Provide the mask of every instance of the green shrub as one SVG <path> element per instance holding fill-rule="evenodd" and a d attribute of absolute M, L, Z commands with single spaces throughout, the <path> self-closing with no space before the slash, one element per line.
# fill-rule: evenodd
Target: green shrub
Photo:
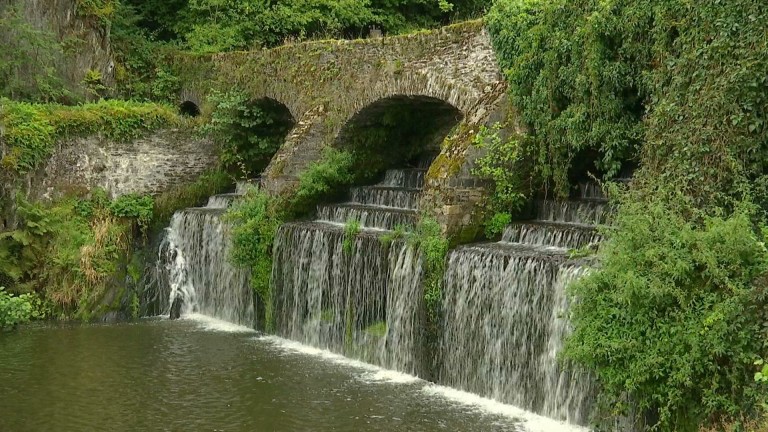
<path fill-rule="evenodd" d="M 574 2 L 566 0 L 501 0 L 496 2 L 486 20 L 507 79 L 512 102 L 530 132 L 524 143 L 529 149 L 533 174 L 542 182 L 552 184 L 559 196 L 568 196 L 570 184 L 569 176 L 575 162 L 593 156 L 595 164 L 583 168 L 599 171 L 609 178 L 618 174 L 626 161 L 635 157 L 643 135 L 642 123 L 644 92 L 642 69 L 648 66 L 653 43 L 645 32 L 651 32 L 653 1 L 629 2 L 623 0 Z"/>
<path fill-rule="evenodd" d="M 499 213 L 495 213 L 485 224 L 484 235 L 489 239 L 493 239 L 497 238 L 502 235 L 507 225 L 511 223 L 512 217 L 510 213 L 504 212 Z"/>
<path fill-rule="evenodd" d="M 6 292 L 4 287 L 0 287 L 0 330 L 7 328 L 11 328 L 19 324 L 25 323 L 39 315 L 35 306 L 34 296 L 30 294 L 25 294 L 17 296 L 13 296 Z"/>
<path fill-rule="evenodd" d="M 525 159 L 522 154 L 522 137 L 516 137 L 504 139 L 500 135 L 503 125 L 497 122 L 490 128 L 483 126 L 475 139 L 474 146 L 485 150 L 485 154 L 477 159 L 473 174 L 481 178 L 492 181 L 493 187 L 490 206 L 493 213 L 507 213 L 519 211 L 525 203 L 530 192 L 531 185 L 526 183 L 530 181 L 529 169 L 524 165 Z"/>
<path fill-rule="evenodd" d="M 148 227 L 152 219 L 154 210 L 154 199 L 150 196 L 146 195 L 128 194 L 117 198 L 109 205 L 109 209 L 112 215 L 119 218 L 131 219 L 135 219 L 142 229 Z"/>
<path fill-rule="evenodd" d="M 355 161 L 354 155 L 350 152 L 327 147 L 324 151 L 322 159 L 316 163 L 312 163 L 299 177 L 299 187 L 291 199 L 290 204 L 295 214 L 305 214 L 311 212 L 318 201 L 328 200 L 345 187 L 352 184 L 354 180 L 353 168 Z"/>
<path fill-rule="evenodd" d="M 214 108 L 210 121 L 202 126 L 202 131 L 208 134 L 222 145 L 221 162 L 229 169 L 237 171 L 239 176 L 248 178 L 261 172 L 284 141 L 286 135 L 293 126 L 293 119 L 286 107 L 267 99 L 251 101 L 245 92 L 231 90 L 225 93 L 214 91 L 209 97 L 209 101 Z"/>
<path fill-rule="evenodd" d="M 442 282 L 445 269 L 445 260 L 449 246 L 448 239 L 443 235 L 441 225 L 435 220 L 424 216 L 416 226 L 413 231 L 406 234 L 405 238 L 409 245 L 418 248 L 422 255 L 424 276 L 424 297 L 430 321 L 435 326 L 439 321 L 442 298 Z"/>
<path fill-rule="evenodd" d="M 345 254 L 350 255 L 354 252 L 355 244 L 355 240 L 361 229 L 360 221 L 354 219 L 350 219 L 345 223 L 344 229 L 343 250 Z"/>
<path fill-rule="evenodd" d="M 765 327 L 768 322 L 768 257 L 762 233 L 754 231 L 755 209 L 743 204 L 733 215 L 690 217 L 696 211 L 682 194 L 656 191 L 653 199 L 641 199 L 634 193 L 621 195 L 615 225 L 604 232 L 607 238 L 598 254 L 602 264 L 571 288 L 576 300 L 569 314 L 575 330 L 566 343 L 564 356 L 594 371 L 601 386 L 599 418 L 609 418 L 627 409 L 623 401 L 632 400 L 640 413 L 649 413 L 659 420 L 652 430 L 683 432 L 696 431 L 701 425 L 717 425 L 735 418 L 746 418 L 757 415 L 758 404 L 765 401 L 765 390 L 754 383 L 755 360 L 766 356 L 768 349 Z"/>
<path fill-rule="evenodd" d="M 276 232 L 283 220 L 280 205 L 276 199 L 271 197 L 267 193 L 252 187 L 246 192 L 245 196 L 234 203 L 229 209 L 226 215 L 226 220 L 232 224 L 231 238 L 232 242 L 232 248 L 230 260 L 237 266 L 251 268 L 251 284 L 255 292 L 265 306 L 265 320 L 268 331 L 272 324 L 272 309 L 270 279 L 272 268 L 272 252 Z"/>

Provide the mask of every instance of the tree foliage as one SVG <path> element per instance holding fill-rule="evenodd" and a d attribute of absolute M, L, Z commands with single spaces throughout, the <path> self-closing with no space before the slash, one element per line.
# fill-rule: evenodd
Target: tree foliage
<path fill-rule="evenodd" d="M 450 2 L 443 0 L 291 0 L 275 2 L 255 2 L 248 0 L 225 1 L 219 0 L 126 0 L 143 18 L 139 23 L 161 38 L 181 40 L 190 49 L 200 52 L 214 52 L 226 50 L 276 46 L 286 41 L 320 37 L 365 37 L 370 29 L 376 27 L 387 33 L 394 33 L 442 24 L 452 17 L 467 17 L 481 12 L 492 3 L 486 0 L 461 0 Z"/>
<path fill-rule="evenodd" d="M 244 92 L 231 90 L 227 92 L 213 92 L 209 99 L 214 108 L 210 121 L 203 126 L 202 130 L 212 136 L 221 146 L 221 163 L 245 179 L 261 173 L 284 140 L 294 123 L 294 119 L 286 107 L 272 99 L 250 100 Z"/>
<path fill-rule="evenodd" d="M 509 82 L 511 99 L 529 133 L 520 146 L 501 153 L 523 157 L 544 191 L 552 187 L 561 196 L 568 196 L 570 185 L 588 172 L 603 178 L 621 176 L 637 164 L 631 192 L 617 199 L 616 225 L 606 233 L 608 240 L 598 253 L 601 265 L 574 288 L 576 303 L 572 311 L 574 330 L 565 354 L 595 372 L 603 389 L 600 417 L 609 417 L 623 411 L 625 401 L 636 404 L 656 431 L 696 431 L 700 426 L 720 428 L 725 421 L 755 418 L 766 391 L 754 384 L 755 360 L 766 355 L 766 255 L 761 228 L 765 210 L 750 203 L 768 204 L 765 161 L 768 157 L 766 98 L 768 94 L 768 41 L 765 24 L 768 20 L 768 4 L 758 0 L 688 2 L 683 0 L 540 0 L 498 0 L 487 20 Z"/>
<path fill-rule="evenodd" d="M 28 22 L 15 6 L 0 6 L 0 97 L 8 97 L 16 99 L 47 102 L 60 100 L 72 96 L 60 78 L 62 75 L 61 64 L 64 54 L 63 47 L 52 33 L 38 29 Z"/>
<path fill-rule="evenodd" d="M 756 359 L 764 358 L 768 351 L 765 327 L 768 323 L 768 257 L 762 233 L 753 229 L 755 207 L 743 205 L 730 216 L 706 216 L 692 219 L 690 201 L 679 193 L 658 188 L 652 201 L 637 197 L 637 192 L 620 194 L 618 211 L 614 225 L 604 231 L 607 238 L 601 249 L 601 267 L 571 287 L 577 301 L 570 311 L 574 332 L 567 342 L 565 355 L 596 372 L 601 386 L 601 417 L 632 413 L 626 403 L 629 399 L 638 413 L 648 413 L 655 431 L 697 431 L 700 425 L 719 425 L 729 420 L 747 418 L 759 414 L 757 407 L 766 400 L 766 392 L 754 380 Z"/>
<path fill-rule="evenodd" d="M 533 167 L 543 184 L 552 185 L 561 196 L 567 194 L 569 181 L 579 171 L 587 170 L 609 179 L 640 161 L 653 183 L 659 176 L 700 197 L 699 204 L 720 200 L 739 189 L 738 182 L 757 178 L 763 174 L 766 157 L 766 98 L 768 94 L 768 44 L 764 23 L 768 17 L 768 4 L 759 0 L 715 1 L 698 2 L 651 0 L 631 1 L 499 0 L 487 18 L 501 62 L 510 83 L 510 95 L 529 131 Z"/>

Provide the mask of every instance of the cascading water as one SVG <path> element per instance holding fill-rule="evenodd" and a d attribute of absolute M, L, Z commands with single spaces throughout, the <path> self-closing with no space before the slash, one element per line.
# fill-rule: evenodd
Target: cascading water
<path fill-rule="evenodd" d="M 595 224 L 604 223 L 608 214 L 604 198 L 593 186 L 581 188 L 586 199 L 560 202 L 542 201 L 538 202 L 539 219 L 528 223 L 515 223 L 508 226 L 500 242 L 462 247 L 449 253 L 444 281 L 443 311 L 445 318 L 443 323 L 441 345 L 442 362 L 439 375 L 440 383 L 496 399 L 557 419 L 586 425 L 595 393 L 594 381 L 584 374 L 561 369 L 556 357 L 570 328 L 563 315 L 569 303 L 565 290 L 568 284 L 587 272 L 587 267 L 568 258 L 568 250 L 599 242 L 601 237 L 595 232 Z"/>
<path fill-rule="evenodd" d="M 221 219 L 227 207 L 243 193 L 232 193 L 211 196 L 206 207 L 185 209 L 174 214 L 160 244 L 154 271 L 156 288 L 159 292 L 159 310 L 164 314 L 179 314 L 183 315 L 197 313 L 244 326 L 253 327 L 256 321 L 253 295 L 249 283 L 249 271 L 230 266 L 227 258 L 230 251 L 230 245 L 227 224 Z M 177 312 L 173 310 L 175 306 L 181 307 Z"/>
<path fill-rule="evenodd" d="M 401 241 L 382 242 L 379 237 L 399 224 L 414 224 L 426 169 L 389 170 L 381 184 L 354 188 L 350 191 L 351 203 L 318 206 L 318 220 L 314 222 L 283 224 L 276 234 L 272 280 L 276 331 L 278 335 L 386 367 L 413 374 L 422 374 L 421 335 L 417 321 L 424 303 L 421 288 L 422 262 L 418 251 Z M 354 239 L 345 239 L 344 224 L 351 220 L 357 221 L 363 229 Z"/>

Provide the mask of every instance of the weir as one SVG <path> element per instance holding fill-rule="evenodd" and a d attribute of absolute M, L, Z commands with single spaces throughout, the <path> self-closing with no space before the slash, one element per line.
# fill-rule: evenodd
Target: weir
<path fill-rule="evenodd" d="M 243 194 L 244 186 L 238 185 L 238 192 L 212 196 L 205 207 L 185 209 L 174 213 L 169 227 L 165 231 L 158 250 L 157 260 L 153 271 L 155 288 L 159 304 L 156 309 L 163 315 L 201 314 L 244 326 L 252 327 L 256 320 L 253 294 L 250 287 L 248 270 L 234 267 L 229 264 L 230 243 L 228 228 L 222 217 L 229 205 Z"/>
<path fill-rule="evenodd" d="M 583 374 L 566 371 L 560 367 L 557 357 L 569 328 L 564 315 L 568 306 L 566 286 L 587 272 L 587 268 L 579 262 L 568 258 L 569 249 L 580 248 L 601 241 L 594 225 L 604 222 L 608 213 L 604 197 L 596 193 L 594 185 L 586 185 L 588 198 L 561 202 L 543 200 L 538 203 L 538 219 L 530 222 L 513 223 L 507 227 L 500 242 L 465 246 L 449 253 L 444 283 L 443 311 L 444 315 L 441 344 L 442 361 L 438 381 L 443 384 L 512 404 L 552 418 L 578 424 L 587 424 L 595 392 L 593 380 Z"/>
<path fill-rule="evenodd" d="M 424 376 L 424 367 L 419 319 L 423 304 L 421 288 L 422 264 L 419 252 L 401 240 L 385 242 L 379 238 L 399 225 L 415 223 L 425 168 L 387 171 L 382 182 L 376 185 L 352 188 L 349 194 L 351 201 L 343 204 L 318 206 L 318 219 L 313 222 L 291 223 L 281 226 L 275 240 L 274 261 L 272 278 L 276 333 L 281 336 L 399 371 Z M 352 239 L 345 233 L 344 225 L 351 221 L 358 222 L 362 230 Z"/>
<path fill-rule="evenodd" d="M 394 370 L 426 378 L 441 384 L 507 403 L 550 418 L 582 425 L 587 423 L 597 390 L 590 376 L 561 367 L 556 358 L 570 329 L 564 315 L 568 306 L 567 285 L 588 272 L 587 264 L 569 257 L 569 250 L 597 244 L 601 240 L 595 225 L 606 223 L 609 212 L 600 187 L 585 182 L 576 197 L 568 201 L 536 200 L 537 219 L 508 224 L 499 242 L 465 245 L 448 253 L 443 286 L 442 319 L 430 341 L 426 328 L 421 251 L 391 234 L 401 225 L 416 224 L 426 168 L 388 170 L 379 184 L 350 188 L 348 202 L 318 206 L 316 221 L 283 223 L 275 237 L 272 276 L 272 321 L 267 327 L 279 336 Z M 239 184 L 235 193 L 211 196 L 207 206 L 176 212 L 159 248 L 156 277 L 164 314 L 172 313 L 174 301 L 181 303 L 181 315 L 198 313 L 249 327 L 256 326 L 256 309 L 247 271 L 228 265 L 229 243 L 227 225 L 221 219 L 228 206 L 245 192 L 246 184 Z M 347 233 L 347 223 L 359 223 L 359 232 Z"/>

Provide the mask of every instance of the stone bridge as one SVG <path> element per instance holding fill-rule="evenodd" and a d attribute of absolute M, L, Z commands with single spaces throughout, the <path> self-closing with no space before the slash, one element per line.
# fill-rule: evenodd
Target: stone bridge
<path fill-rule="evenodd" d="M 217 54 L 211 57 L 182 59 L 177 65 L 183 77 L 184 86 L 179 103 L 205 112 L 212 108 L 205 103 L 209 91 L 236 88 L 245 92 L 254 100 L 266 99 L 283 105 L 293 117 L 294 126 L 263 175 L 264 186 L 272 193 L 289 193 L 298 181 L 298 177 L 311 162 L 319 160 L 324 147 L 335 145 L 353 122 L 365 125 L 365 118 L 374 116 L 383 106 L 414 105 L 425 108 L 424 115 L 447 115 L 447 127 L 439 138 L 443 143 L 440 154 L 430 169 L 423 203 L 440 217 L 447 227 L 469 225 L 472 213 L 482 197 L 482 186 L 470 174 L 473 152 L 472 140 L 481 124 L 506 118 L 505 87 L 489 37 L 481 21 L 471 21 L 431 31 L 426 31 L 403 36 L 345 41 L 319 41 L 285 46 L 268 50 Z"/>

